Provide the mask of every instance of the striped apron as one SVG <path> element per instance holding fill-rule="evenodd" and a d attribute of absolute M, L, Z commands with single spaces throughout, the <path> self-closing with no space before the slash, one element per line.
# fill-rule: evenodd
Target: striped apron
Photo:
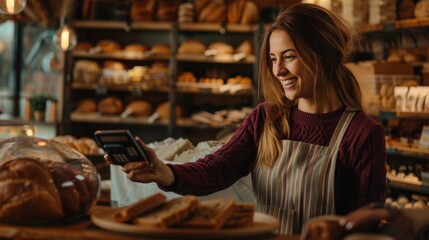
<path fill-rule="evenodd" d="M 282 140 L 283 149 L 279 158 L 271 168 L 259 166 L 252 169 L 252 184 L 257 203 L 257 211 L 277 217 L 280 221 L 280 226 L 278 230 L 279 234 L 300 234 L 303 226 L 310 218 L 320 215 L 335 215 L 334 182 L 336 161 L 339 147 L 345 132 L 356 111 L 346 109 L 339 122 L 328 146 L 323 146 L 288 140 Z"/>

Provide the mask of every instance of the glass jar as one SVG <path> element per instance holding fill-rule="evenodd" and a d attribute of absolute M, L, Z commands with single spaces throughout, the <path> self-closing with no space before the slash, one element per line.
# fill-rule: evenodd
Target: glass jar
<path fill-rule="evenodd" d="M 4 140 L 0 142 L 0 221 L 10 223 L 28 223 L 32 224 L 39 223 L 56 223 L 78 218 L 89 213 L 90 209 L 95 205 L 99 197 L 101 188 L 101 179 L 94 165 L 83 155 L 70 147 L 52 140 L 23 136 Z"/>

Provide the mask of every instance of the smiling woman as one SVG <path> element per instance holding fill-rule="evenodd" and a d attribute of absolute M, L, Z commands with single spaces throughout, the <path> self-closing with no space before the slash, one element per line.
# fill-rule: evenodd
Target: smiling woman
<path fill-rule="evenodd" d="M 181 194 L 208 195 L 226 189 L 250 173 L 252 180 L 252 188 L 257 203 L 256 211 L 276 217 L 281 223 L 278 231 L 282 234 L 299 234 L 303 226 L 310 218 L 321 215 L 345 214 L 372 201 L 384 201 L 386 188 L 384 127 L 373 120 L 363 111 L 360 88 L 354 76 L 344 65 L 352 46 L 353 36 L 346 23 L 328 10 L 313 4 L 297 4 L 281 11 L 271 26 L 267 28 L 261 48 L 259 67 L 259 80 L 264 94 L 265 102 L 258 104 L 249 114 L 226 144 L 216 151 L 198 159 L 197 161 L 184 164 L 167 164 L 161 161 L 154 150 L 146 146 L 141 140 L 137 140 L 148 154 L 149 164 L 142 161 L 125 164 L 122 169 L 131 181 L 144 183 L 155 182 L 163 190 Z"/>

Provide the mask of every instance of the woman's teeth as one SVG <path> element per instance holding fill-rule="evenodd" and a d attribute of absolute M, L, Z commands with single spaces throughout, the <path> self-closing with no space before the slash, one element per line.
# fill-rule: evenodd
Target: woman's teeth
<path fill-rule="evenodd" d="M 290 78 L 292 79 L 282 80 L 281 82 L 283 86 L 286 86 L 293 83 L 298 79 L 295 78 Z"/>

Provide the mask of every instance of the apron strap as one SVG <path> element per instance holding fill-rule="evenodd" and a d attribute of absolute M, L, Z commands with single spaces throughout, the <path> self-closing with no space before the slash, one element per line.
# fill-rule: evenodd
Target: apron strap
<path fill-rule="evenodd" d="M 342 115 L 337 126 L 331 139 L 328 148 L 328 153 L 333 153 L 331 152 L 338 148 L 348 127 L 349 124 L 357 111 L 358 110 L 354 109 L 347 108 L 343 114 Z M 343 126 L 348 126 L 346 127 Z"/>

